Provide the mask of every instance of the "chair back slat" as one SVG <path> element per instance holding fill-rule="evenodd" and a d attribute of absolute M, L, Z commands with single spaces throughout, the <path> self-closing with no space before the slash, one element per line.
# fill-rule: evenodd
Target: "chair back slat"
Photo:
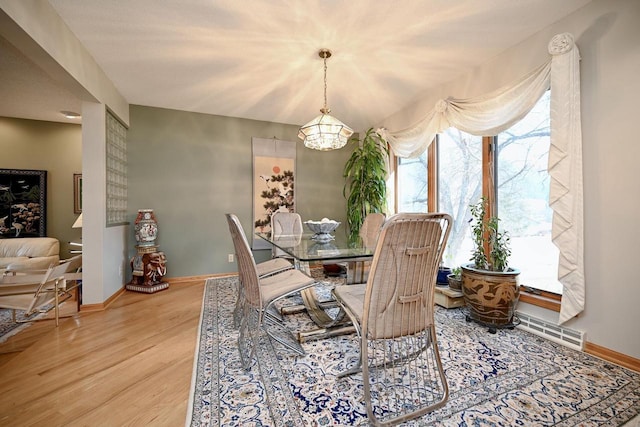
<path fill-rule="evenodd" d="M 68 273 L 77 272 L 82 266 L 82 255 L 80 254 L 71 258 L 66 261 L 67 267 L 66 273 Z"/>
<path fill-rule="evenodd" d="M 31 313 L 37 309 L 52 303 L 55 301 L 56 286 L 59 289 L 64 287 L 64 283 L 58 283 L 65 280 L 64 275 L 68 270 L 70 265 L 70 261 L 61 263 L 51 265 L 46 272 L 43 277 L 38 288 L 35 292 L 29 306 L 26 310 L 26 313 Z"/>
<path fill-rule="evenodd" d="M 363 333 L 371 339 L 391 338 L 414 334 L 430 327 L 433 322 L 433 312 L 434 290 L 439 265 L 441 261 L 452 218 L 446 214 L 398 214 L 385 223 L 379 236 L 366 288 L 363 318 Z"/>
<path fill-rule="evenodd" d="M 359 231 L 359 235 L 363 240 L 367 247 L 373 247 L 378 239 L 381 229 L 386 219 L 385 215 L 381 213 L 368 213 L 364 219 L 361 227 Z"/>
<path fill-rule="evenodd" d="M 363 223 L 359 231 L 359 236 L 362 240 L 365 247 L 373 249 L 375 246 L 382 227 L 386 219 L 385 215 L 381 213 L 369 213 L 364 219 Z M 359 284 L 366 283 L 370 268 L 371 262 L 368 260 L 364 261 L 350 261 L 347 265 L 347 284 Z"/>
<path fill-rule="evenodd" d="M 255 261 L 245 234 L 239 220 L 235 214 L 226 214 L 229 228 L 236 254 L 239 278 L 239 281 L 243 287 L 242 291 L 244 294 L 245 302 L 261 310 L 262 306 L 259 285 L 259 281 Z"/>
<path fill-rule="evenodd" d="M 276 239 L 279 236 L 301 236 L 303 232 L 303 229 L 301 217 L 298 213 L 292 212 L 285 212 L 275 211 L 271 217 L 271 228 L 272 238 Z M 287 257 L 287 254 L 283 251 L 275 246 L 272 246 L 272 257 Z"/>

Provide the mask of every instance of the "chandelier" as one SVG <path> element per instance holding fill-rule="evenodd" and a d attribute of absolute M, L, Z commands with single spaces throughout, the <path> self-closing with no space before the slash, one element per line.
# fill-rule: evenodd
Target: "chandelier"
<path fill-rule="evenodd" d="M 327 49 L 321 49 L 318 54 L 324 60 L 324 107 L 320 110 L 321 114 L 300 128 L 298 135 L 303 141 L 306 147 L 323 151 L 341 148 L 345 146 L 349 138 L 353 133 L 352 129 L 329 114 L 331 110 L 327 106 L 327 58 L 331 57 L 331 51 Z"/>

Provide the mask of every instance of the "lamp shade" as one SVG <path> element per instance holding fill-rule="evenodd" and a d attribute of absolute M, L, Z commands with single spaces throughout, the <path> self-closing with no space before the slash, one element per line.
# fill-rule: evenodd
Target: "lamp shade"
<path fill-rule="evenodd" d="M 353 130 L 335 118 L 329 115 L 330 110 L 327 106 L 327 58 L 331 57 L 331 51 L 328 49 L 320 49 L 319 56 L 323 59 L 324 65 L 324 107 L 320 110 L 322 114 L 318 116 L 300 128 L 298 135 L 303 141 L 305 147 L 324 151 L 342 148 L 347 144 L 349 137 L 353 134 Z"/>
<path fill-rule="evenodd" d="M 72 227 L 73 228 L 82 228 L 82 213 L 81 213 L 73 224 Z"/>
<path fill-rule="evenodd" d="M 298 137 L 302 139 L 305 146 L 312 149 L 321 150 L 330 150 L 342 148 L 347 144 L 349 137 L 353 134 L 353 130 L 339 120 L 328 114 L 323 113 L 301 127 L 299 131 Z"/>

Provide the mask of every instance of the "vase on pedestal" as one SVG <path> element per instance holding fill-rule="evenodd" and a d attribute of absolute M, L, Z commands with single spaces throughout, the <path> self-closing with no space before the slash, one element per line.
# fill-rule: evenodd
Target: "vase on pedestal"
<path fill-rule="evenodd" d="M 138 247 L 151 247 L 155 246 L 155 242 L 157 235 L 158 228 L 156 219 L 154 214 L 153 209 L 139 209 L 135 223 L 135 237 Z"/>
<path fill-rule="evenodd" d="M 158 228 L 153 209 L 140 209 L 134 223 L 137 254 L 131 258 L 132 280 L 126 285 L 126 289 L 137 292 L 152 293 L 169 288 L 169 283 L 162 280 L 166 272 L 166 258 L 164 253 L 159 251 L 156 242 Z"/>

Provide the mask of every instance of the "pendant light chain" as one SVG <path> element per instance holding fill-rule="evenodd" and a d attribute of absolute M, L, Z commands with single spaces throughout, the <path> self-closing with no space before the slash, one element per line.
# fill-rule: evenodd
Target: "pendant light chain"
<path fill-rule="evenodd" d="M 327 106 L 327 52 L 323 52 L 324 70 L 324 108 L 320 111 L 326 114 L 328 114 L 330 111 Z"/>

